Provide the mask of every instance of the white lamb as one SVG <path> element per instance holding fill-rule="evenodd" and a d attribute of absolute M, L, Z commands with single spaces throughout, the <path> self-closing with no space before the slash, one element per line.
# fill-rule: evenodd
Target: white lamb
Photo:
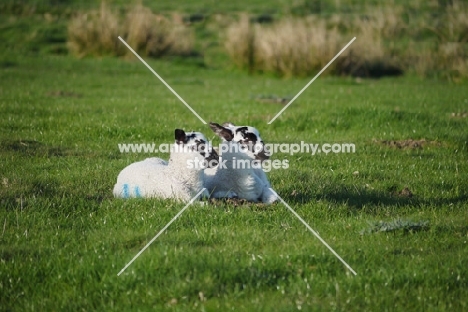
<path fill-rule="evenodd" d="M 260 137 L 258 130 L 252 127 L 245 126 L 237 127 L 230 123 L 226 123 L 222 126 L 216 123 L 210 123 L 211 128 L 223 141 L 220 146 L 219 151 L 220 155 L 218 167 L 205 169 L 205 187 L 209 190 L 211 198 L 227 198 L 236 197 L 250 201 L 270 204 L 277 200 L 277 196 L 270 189 L 271 186 L 265 173 L 261 167 L 261 162 L 269 158 L 265 150 L 264 143 Z"/>
<path fill-rule="evenodd" d="M 215 150 L 208 145 L 207 140 L 204 135 L 198 132 L 190 132 L 186 133 L 182 130 L 176 128 L 175 133 L 175 144 L 171 146 L 171 152 L 169 162 L 159 158 L 149 158 L 139 162 L 133 163 L 122 170 L 118 176 L 113 192 L 114 196 L 122 198 L 137 197 L 146 197 L 171 198 L 184 201 L 188 201 L 203 189 L 204 185 L 204 177 L 203 168 L 215 166 L 218 164 L 218 156 Z M 206 190 L 202 193 L 202 197 L 208 198 L 209 194 Z"/>

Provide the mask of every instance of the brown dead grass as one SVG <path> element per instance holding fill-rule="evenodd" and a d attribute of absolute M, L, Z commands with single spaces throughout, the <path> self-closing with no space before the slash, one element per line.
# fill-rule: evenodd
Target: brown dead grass
<path fill-rule="evenodd" d="M 118 37 L 122 32 L 122 27 L 119 22 L 117 14 L 113 11 L 102 1 L 100 10 L 95 10 L 85 13 L 77 14 L 71 21 L 68 28 L 68 49 L 75 55 L 82 57 L 88 55 L 98 56 L 101 55 L 122 55 L 123 51 L 118 41 Z"/>
<path fill-rule="evenodd" d="M 409 16 L 402 5 L 368 7 L 365 13 L 357 15 L 336 14 L 325 18 L 319 15 L 311 15 L 306 18 L 284 18 L 270 25 L 251 23 L 249 17 L 244 14 L 238 22 L 233 22 L 226 32 L 225 47 L 234 64 L 241 68 L 248 68 L 250 72 L 270 72 L 282 76 L 304 76 L 316 73 L 336 55 L 352 37 L 357 36 L 356 40 L 335 62 L 325 73 L 363 77 L 379 77 L 389 75 L 399 75 L 407 71 L 424 77 L 433 76 L 447 78 L 454 81 L 468 78 L 468 4 L 461 1 L 453 0 L 450 4 L 437 8 L 438 14 L 433 16 L 427 12 Z M 417 38 L 427 38 L 428 33 L 432 33 L 429 40 Z"/>
<path fill-rule="evenodd" d="M 249 15 L 243 13 L 236 19 L 232 16 L 216 15 L 203 17 L 211 31 L 223 29 L 224 46 L 233 64 L 250 72 L 269 72 L 281 76 L 309 76 L 318 72 L 356 35 L 356 40 L 323 74 L 348 75 L 362 77 L 379 77 L 387 75 L 398 75 L 404 72 L 411 72 L 421 76 L 431 76 L 444 77 L 454 81 L 468 78 L 468 4 L 462 1 L 452 0 L 451 4 L 439 7 L 437 16 L 424 12 L 410 18 L 403 6 L 369 6 L 363 14 L 336 14 L 331 16 L 311 15 L 299 18 L 285 17 L 268 24 L 254 23 Z M 183 15 L 174 13 L 169 17 L 154 13 L 142 4 L 135 5 L 125 13 L 112 11 L 103 1 L 99 10 L 77 13 L 72 19 L 68 28 L 69 37 L 68 48 L 77 57 L 109 55 L 121 56 L 130 53 L 117 38 L 120 34 L 140 55 L 154 57 L 169 55 L 187 56 L 194 53 L 195 41 L 193 27 L 189 27 Z"/>
<path fill-rule="evenodd" d="M 408 187 L 404 187 L 401 191 L 397 193 L 397 196 L 402 197 L 408 198 L 412 198 L 414 194 L 413 193 Z"/>
<path fill-rule="evenodd" d="M 227 31 L 225 43 L 226 51 L 235 65 L 240 68 L 247 69 L 251 72 L 255 70 L 256 67 L 255 62 L 255 44 L 256 28 L 250 23 L 248 14 L 242 14 L 239 21 L 234 23 L 227 28 Z"/>
<path fill-rule="evenodd" d="M 271 25 L 252 24 L 245 14 L 239 21 L 228 28 L 225 45 L 227 51 L 234 63 L 241 68 L 247 68 L 251 71 L 270 72 L 283 76 L 305 76 L 320 70 L 354 37 L 345 35 L 338 30 L 342 22 L 336 18 L 331 20 L 336 24 L 330 27 L 330 23 L 323 19 L 313 16 L 300 19 L 287 18 Z M 378 75 L 377 71 L 394 68 L 396 73 L 402 72 L 382 44 L 382 34 L 378 30 L 385 26 L 373 27 L 372 20 L 355 25 L 357 39 L 341 57 L 340 61 L 333 64 L 329 71 L 339 74 L 349 74 L 357 76 L 367 76 Z"/>
<path fill-rule="evenodd" d="M 192 30 L 187 27 L 176 18 L 171 20 L 162 15 L 155 14 L 148 8 L 140 4 L 135 5 L 123 16 L 114 12 L 103 2 L 99 11 L 93 11 L 77 14 L 71 21 L 68 28 L 69 39 L 68 44 L 69 50 L 75 55 L 79 57 L 90 55 L 98 56 L 103 55 L 114 55 L 119 56 L 130 53 L 118 39 L 119 34 L 137 52 L 141 55 L 155 57 L 169 55 L 186 56 L 194 53 L 194 35 Z"/>
<path fill-rule="evenodd" d="M 405 66 L 403 61 L 395 52 L 393 48 L 390 44 L 406 31 L 407 25 L 402 17 L 403 8 L 399 6 L 383 6 L 379 7 L 368 8 L 366 14 L 362 16 L 353 16 L 348 19 L 348 33 L 356 35 L 356 40 L 342 55 L 337 61 L 338 64 L 337 69 L 338 74 L 351 74 L 352 76 L 367 77 L 377 77 L 402 74 Z"/>
<path fill-rule="evenodd" d="M 415 140 L 411 139 L 408 139 L 404 140 L 388 140 L 376 141 L 377 143 L 390 147 L 400 149 L 420 149 L 428 145 L 436 146 L 440 146 L 440 142 L 434 141 L 429 141 L 425 139 Z"/>
<path fill-rule="evenodd" d="M 339 45 L 337 32 L 327 31 L 324 22 L 313 19 L 308 20 L 284 19 L 272 25 L 253 24 L 247 15 L 243 15 L 238 22 L 230 26 L 227 30 L 225 45 L 227 51 L 233 61 L 238 67 L 247 68 L 251 71 L 272 72 L 284 76 L 295 76 L 306 75 L 326 64 L 325 60 L 336 51 Z"/>
<path fill-rule="evenodd" d="M 453 3 L 447 6 L 435 17 L 422 19 L 419 24 L 422 29 L 426 29 L 436 35 L 437 39 L 431 46 L 422 48 L 413 43 L 407 51 L 408 58 L 412 63 L 411 70 L 422 76 L 441 76 L 450 80 L 457 81 L 464 78 L 468 78 L 468 4 L 461 1 L 454 0 Z"/>
<path fill-rule="evenodd" d="M 141 54 L 148 56 L 157 57 L 165 55 L 181 55 L 179 56 L 189 55 L 193 52 L 194 40 L 193 34 L 183 23 L 178 15 L 173 15 L 173 19 L 170 20 L 162 15 L 153 14 L 150 9 L 141 5 L 137 5 L 127 14 L 125 26 L 127 24 L 127 42 Z"/>
<path fill-rule="evenodd" d="M 305 20 L 299 20 L 287 19 L 271 26 L 261 26 L 257 25 L 258 31 L 258 35 L 255 46 L 256 50 L 255 56 L 257 64 L 265 71 L 277 73 L 286 76 L 299 76 L 307 75 L 320 69 L 327 64 L 329 60 L 333 58 L 334 54 L 339 51 L 340 44 L 342 40 L 336 29 L 327 30 L 324 21 L 312 18 Z"/>

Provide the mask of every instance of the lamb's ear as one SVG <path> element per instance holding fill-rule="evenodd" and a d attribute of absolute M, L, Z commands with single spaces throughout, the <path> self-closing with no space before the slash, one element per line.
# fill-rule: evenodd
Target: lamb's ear
<path fill-rule="evenodd" d="M 234 127 L 236 126 L 232 123 L 230 122 L 226 122 L 221 125 L 224 127 Z"/>
<path fill-rule="evenodd" d="M 232 140 L 234 136 L 233 132 L 229 129 L 225 128 L 222 126 L 216 123 L 210 122 L 210 127 L 219 137 L 223 138 L 227 141 L 231 141 Z"/>
<path fill-rule="evenodd" d="M 177 144 L 181 144 L 185 143 L 186 139 L 186 134 L 183 130 L 179 129 L 175 129 L 175 139 Z"/>

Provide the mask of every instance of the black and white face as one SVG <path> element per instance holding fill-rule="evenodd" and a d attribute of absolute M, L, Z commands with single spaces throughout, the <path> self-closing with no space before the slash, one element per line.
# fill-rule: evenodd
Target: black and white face
<path fill-rule="evenodd" d="M 187 132 L 187 133 L 180 129 L 175 129 L 175 136 L 176 144 L 182 147 L 193 151 L 197 151 L 205 160 L 208 166 L 206 167 L 210 168 L 214 167 L 218 165 L 219 157 L 217 153 L 211 146 L 206 138 L 202 133 L 198 132 Z"/>
<path fill-rule="evenodd" d="M 210 127 L 219 137 L 225 141 L 235 142 L 240 144 L 244 148 L 245 148 L 252 153 L 255 159 L 263 161 L 269 158 L 269 154 L 265 147 L 264 143 L 260 136 L 259 132 L 256 128 L 248 126 L 236 126 L 231 123 L 224 123 L 222 127 L 220 124 L 210 122 Z"/>

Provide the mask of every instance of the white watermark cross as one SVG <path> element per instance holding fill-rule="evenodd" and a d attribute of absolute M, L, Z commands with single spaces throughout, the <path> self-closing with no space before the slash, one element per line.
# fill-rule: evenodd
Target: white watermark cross
<path fill-rule="evenodd" d="M 285 206 L 303 223 L 309 231 L 310 231 L 338 258 L 354 275 L 358 275 L 357 274 L 336 252 L 320 237 L 318 233 L 316 233 L 299 215 L 281 198 L 271 187 L 270 189 Z"/>
<path fill-rule="evenodd" d="M 352 43 L 356 38 L 355 36 L 342 50 L 338 52 L 338 53 L 321 71 L 303 88 L 286 106 L 282 108 L 280 112 L 267 123 L 270 124 L 286 110 L 303 92 L 326 70 L 328 66 L 332 64 L 339 56 L 339 55 L 347 49 Z"/>
<path fill-rule="evenodd" d="M 195 195 L 183 209 L 172 219 L 166 225 L 157 235 L 140 250 L 129 263 L 127 263 L 123 269 L 116 275 L 120 276 L 140 255 L 161 235 L 180 215 L 181 215 L 206 189 L 207 188 L 203 188 L 199 193 Z"/>
<path fill-rule="evenodd" d="M 204 188 L 188 202 L 184 208 L 179 211 L 164 227 L 161 231 L 160 231 L 135 255 L 131 261 L 127 263 L 123 269 L 116 275 L 120 276 L 146 249 L 178 218 L 207 188 Z M 196 112 L 190 105 L 188 105 L 169 85 L 139 56 L 119 35 L 118 39 L 143 63 L 167 88 L 192 112 L 203 124 L 207 124 Z M 305 225 L 308 230 L 313 233 L 342 263 L 355 275 L 358 275 L 311 227 L 272 189 L 270 189 L 285 206 Z M 340 55 L 343 52 L 349 47 L 356 38 L 355 36 L 318 74 L 272 119 L 267 123 L 270 124 L 277 118 L 302 94 Z M 332 145 L 328 144 L 329 149 L 323 151 L 327 153 L 331 151 L 335 152 L 334 147 L 336 149 L 338 145 Z M 311 148 L 313 149 L 313 154 L 315 154 L 318 144 Z M 151 152 L 154 151 L 154 144 L 150 146 Z M 298 145 L 291 151 L 291 155 L 295 151 Z M 301 148 L 305 143 L 301 141 Z M 150 149 L 144 148 L 145 152 Z M 322 145 L 325 149 L 326 144 Z M 138 152 L 142 150 L 137 148 Z M 127 150 L 122 146 L 123 150 Z M 349 144 L 345 146 L 350 147 Z"/>
<path fill-rule="evenodd" d="M 186 103 L 184 99 L 177 94 L 170 86 L 170 85 L 165 82 L 144 60 L 126 43 L 124 39 L 123 39 L 119 36 L 118 38 L 135 56 L 153 73 L 170 91 L 188 108 L 202 123 L 206 125 L 207 124 L 197 113 L 190 105 Z"/>

